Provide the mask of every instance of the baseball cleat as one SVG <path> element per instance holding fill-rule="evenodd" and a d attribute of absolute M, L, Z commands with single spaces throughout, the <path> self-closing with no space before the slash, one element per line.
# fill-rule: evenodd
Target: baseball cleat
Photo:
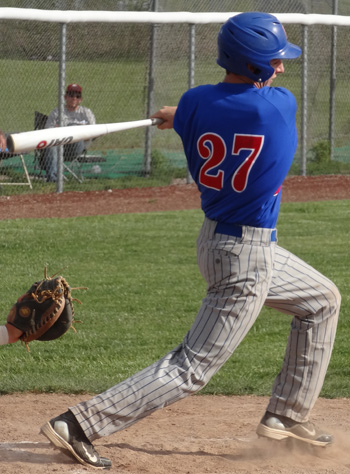
<path fill-rule="evenodd" d="M 326 446 L 331 444 L 334 440 L 333 436 L 325 433 L 321 430 L 315 427 L 315 426 L 312 422 L 299 423 L 289 418 L 280 415 L 276 415 L 269 412 L 266 412 L 257 428 L 257 432 L 258 436 L 265 437 L 270 439 L 281 440 L 289 438 L 293 438 L 315 446 Z"/>
<path fill-rule="evenodd" d="M 52 419 L 41 427 L 41 432 L 58 448 L 66 454 L 71 454 L 82 464 L 89 467 L 93 467 L 99 469 L 111 469 L 112 463 L 108 458 L 100 457 L 96 450 L 85 435 L 82 429 L 73 414 L 69 411 L 68 411 Z"/>

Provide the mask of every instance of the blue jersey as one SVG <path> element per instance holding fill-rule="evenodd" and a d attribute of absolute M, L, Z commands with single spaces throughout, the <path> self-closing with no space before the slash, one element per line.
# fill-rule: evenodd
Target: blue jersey
<path fill-rule="evenodd" d="M 182 140 L 190 172 L 200 191 L 202 209 L 207 217 L 217 221 L 264 228 L 274 228 L 276 224 L 280 205 L 282 184 L 291 166 L 297 143 L 296 120 L 296 101 L 292 93 L 284 88 L 266 87 L 259 89 L 252 85 L 243 84 L 220 83 L 216 85 L 204 85 L 189 90 L 181 97 L 174 119 L 174 128 Z"/>

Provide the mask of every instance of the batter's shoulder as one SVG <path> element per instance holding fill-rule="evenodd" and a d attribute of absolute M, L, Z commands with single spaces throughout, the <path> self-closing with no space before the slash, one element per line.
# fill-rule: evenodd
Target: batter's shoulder
<path fill-rule="evenodd" d="M 281 87 L 264 87 L 260 89 L 258 89 L 261 94 L 268 98 L 276 100 L 290 100 L 295 101 L 295 97 L 291 91 L 285 88 Z"/>
<path fill-rule="evenodd" d="M 262 89 L 258 89 L 260 96 L 264 98 L 270 105 L 278 109 L 282 113 L 286 112 L 290 112 L 295 113 L 297 106 L 296 100 L 292 92 L 286 88 L 280 87 L 263 87 Z"/>
<path fill-rule="evenodd" d="M 200 85 L 190 89 L 186 91 L 183 95 L 183 96 L 188 97 L 200 97 L 204 95 L 210 94 L 210 92 L 215 90 L 216 86 L 211 84 L 208 84 L 204 85 Z"/>

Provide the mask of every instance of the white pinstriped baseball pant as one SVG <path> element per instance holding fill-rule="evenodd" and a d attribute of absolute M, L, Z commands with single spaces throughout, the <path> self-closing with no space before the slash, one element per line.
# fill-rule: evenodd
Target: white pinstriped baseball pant
<path fill-rule="evenodd" d="M 205 218 L 197 243 L 198 261 L 201 272 L 208 284 L 208 290 L 195 321 L 181 344 L 158 361 L 133 376 L 85 402 L 69 408 L 76 417 L 90 441 L 126 428 L 155 411 L 200 390 L 229 358 L 251 328 L 264 305 L 293 316 L 289 338 L 281 371 L 276 377 L 268 407 L 268 411 L 289 417 L 297 421 L 306 421 L 323 385 L 334 342 L 341 298 L 337 288 L 331 281 L 300 259 L 271 241 L 271 230 L 243 227 L 242 239 L 215 233 L 216 222 Z"/>

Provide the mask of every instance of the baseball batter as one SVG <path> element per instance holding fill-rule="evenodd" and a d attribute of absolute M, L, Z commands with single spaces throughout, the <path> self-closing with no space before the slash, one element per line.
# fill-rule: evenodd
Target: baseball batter
<path fill-rule="evenodd" d="M 99 456 L 91 442 L 125 428 L 154 412 L 202 389 L 234 352 L 254 323 L 264 304 L 291 317 L 291 329 L 282 367 L 273 385 L 271 398 L 257 429 L 258 435 L 279 440 L 292 437 L 314 445 L 324 446 L 332 442 L 332 436 L 309 422 L 309 415 L 321 390 L 333 347 L 341 298 L 336 286 L 327 278 L 299 258 L 277 244 L 276 224 L 281 200 L 282 184 L 291 165 L 297 144 L 295 119 L 296 103 L 293 94 L 284 88 L 270 87 L 273 80 L 284 71 L 283 60 L 297 58 L 301 53 L 300 48 L 288 42 L 284 28 L 274 16 L 265 13 L 249 12 L 232 17 L 221 27 L 218 38 L 218 64 L 227 71 L 222 83 L 214 85 L 205 85 L 186 91 L 177 107 L 165 107 L 153 115 L 165 120 L 160 129 L 174 128 L 182 140 L 190 171 L 200 191 L 204 222 L 197 241 L 198 265 L 207 285 L 207 292 L 194 322 L 181 344 L 154 364 L 106 391 L 73 407 L 44 425 L 41 430 L 55 445 L 71 454 L 82 464 L 103 468 L 111 467 L 111 461 Z M 233 430 L 236 413 L 232 413 Z"/>

